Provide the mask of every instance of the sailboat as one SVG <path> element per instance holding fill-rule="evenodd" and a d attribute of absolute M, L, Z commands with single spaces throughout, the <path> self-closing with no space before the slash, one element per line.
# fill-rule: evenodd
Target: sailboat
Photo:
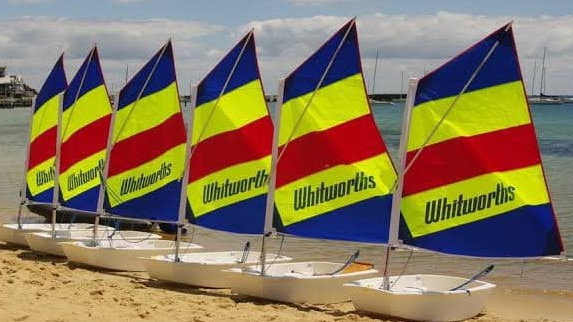
<path fill-rule="evenodd" d="M 264 226 L 265 206 L 267 195 L 267 183 L 269 175 L 273 125 L 266 103 L 257 62 L 254 31 L 250 30 L 222 59 L 200 83 L 193 88 L 191 109 L 193 124 L 190 131 L 192 145 L 189 155 L 189 173 L 187 177 L 187 194 L 191 223 L 214 230 L 239 234 L 262 234 Z M 260 252 L 250 250 L 250 241 L 243 249 L 227 251 L 179 254 L 173 254 L 145 259 L 145 264 L 150 277 L 161 280 L 211 288 L 230 288 L 227 275 L 220 271 L 233 267 L 252 265 L 260 261 Z M 288 261 L 290 257 L 269 254 L 268 261 Z"/>
<path fill-rule="evenodd" d="M 53 197 L 54 201 L 52 218 L 55 218 L 56 209 L 79 213 L 93 218 L 94 222 L 91 229 L 41 232 L 30 233 L 25 236 L 27 242 L 32 250 L 59 256 L 65 256 L 59 242 L 75 240 L 93 240 L 94 223 L 99 230 L 97 238 L 121 238 L 114 228 L 109 226 L 100 226 L 96 216 L 98 197 L 100 186 L 100 173 L 103 168 L 106 152 L 106 146 L 112 114 L 112 109 L 102 73 L 97 46 L 93 46 L 86 58 L 64 93 L 60 114 L 61 119 L 58 134 L 58 147 L 55 159 L 55 182 L 53 190 Z M 129 231 L 122 235 L 127 238 L 162 238 L 158 235 L 135 231 Z"/>
<path fill-rule="evenodd" d="M 53 205 L 55 168 L 55 159 L 57 146 L 58 114 L 61 98 L 60 94 L 68 87 L 63 62 L 65 55 L 61 54 L 41 88 L 35 101 L 32 111 L 29 140 L 25 165 L 25 178 L 21 196 L 22 198 L 19 207 L 17 223 L 5 223 L 0 226 L 0 240 L 9 243 L 21 246 L 28 246 L 25 236 L 29 233 L 53 230 L 59 232 L 77 229 L 91 229 L 94 225 L 79 223 L 56 223 L 55 218 L 48 223 L 24 223 L 22 216 L 22 207 L 27 206 L 33 208 L 51 209 Z"/>
<path fill-rule="evenodd" d="M 378 100 L 373 98 L 373 94 L 375 93 L 375 86 L 376 82 L 377 70 L 379 54 L 379 47 L 376 52 L 376 54 L 374 70 L 372 82 L 372 86 L 371 95 L 369 95 L 369 101 L 371 105 L 371 106 L 378 105 L 389 105 L 394 106 L 394 103 L 391 101 L 382 100 Z"/>
<path fill-rule="evenodd" d="M 185 219 L 180 210 L 183 176 L 185 165 L 186 137 L 184 120 L 179 102 L 179 98 L 172 44 L 170 39 L 120 91 L 112 127 L 112 133 L 107 144 L 108 156 L 103 174 L 105 188 L 100 191 L 98 206 L 98 213 L 104 215 L 112 215 L 117 218 L 136 219 L 178 224 L 178 238 L 182 238 L 180 231 Z M 140 257 L 150 256 L 174 252 L 175 242 L 171 240 L 143 238 L 139 240 L 129 240 L 113 239 L 97 243 L 86 241 L 61 243 L 64 252 L 69 261 L 108 269 L 124 271 L 144 271 L 145 269 Z M 191 243 L 181 243 L 180 251 L 189 252 L 199 250 L 202 246 Z"/>
<path fill-rule="evenodd" d="M 309 238 L 375 243 L 385 243 L 387 235 L 381 233 L 389 228 L 391 201 L 390 189 L 396 179 L 396 173 L 373 117 L 362 74 L 355 18 L 342 27 L 317 51 L 285 79 L 280 80 L 279 85 L 269 195 L 267 202 L 265 236 L 271 233 L 274 227 L 280 233 Z M 232 276 L 232 292 L 245 295 L 285 302 L 323 304 L 346 301 L 350 299 L 342 287 L 343 283 L 374 275 L 378 272 L 371 264 L 354 262 L 358 254 L 354 253 L 345 263 L 318 261 L 266 264 L 263 260 L 260 265 L 227 270 Z"/>
<path fill-rule="evenodd" d="M 546 47 L 544 47 L 542 62 L 541 74 L 540 89 L 539 96 L 533 96 L 529 97 L 529 103 L 537 105 L 558 105 L 563 104 L 563 100 L 556 96 L 546 95 L 546 68 L 545 64 L 546 56 Z M 534 72 L 535 75 L 535 69 Z M 533 84 L 534 86 L 534 81 Z"/>
<path fill-rule="evenodd" d="M 440 253 L 464 256 L 490 258 L 526 258 L 559 255 L 564 249 L 546 182 L 539 150 L 520 69 L 511 23 L 504 26 L 421 79 L 412 81 L 409 88 L 401 139 L 401 165 L 398 183 L 394 198 L 385 273 L 383 277 L 360 280 L 346 284 L 353 294 L 352 300 L 357 310 L 412 320 L 435 321 L 456 321 L 471 318 L 483 310 L 486 299 L 497 285 L 479 279 L 493 269 L 492 264 L 471 278 L 424 274 L 389 276 L 391 247 L 403 244 Z"/>

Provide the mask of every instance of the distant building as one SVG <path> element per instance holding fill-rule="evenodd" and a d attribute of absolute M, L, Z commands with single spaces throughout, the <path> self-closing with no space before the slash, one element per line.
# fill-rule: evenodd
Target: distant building
<path fill-rule="evenodd" d="M 32 98 L 37 94 L 35 90 L 27 86 L 24 81 L 21 75 L 6 75 L 6 66 L 0 66 L 0 108 L 28 107 L 32 105 Z"/>

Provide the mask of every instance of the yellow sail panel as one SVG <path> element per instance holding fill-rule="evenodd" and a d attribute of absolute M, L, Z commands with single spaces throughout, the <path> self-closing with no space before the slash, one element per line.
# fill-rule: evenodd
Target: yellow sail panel
<path fill-rule="evenodd" d="M 28 171 L 26 178 L 28 188 L 32 194 L 32 195 L 36 195 L 49 189 L 54 186 L 55 168 L 55 157 L 52 157 L 37 165 L 33 168 Z"/>
<path fill-rule="evenodd" d="M 542 205 L 548 203 L 549 199 L 541 166 L 537 165 L 529 167 L 505 172 L 495 172 L 452 184 L 429 190 L 402 198 L 401 211 L 413 237 L 418 237 L 485 219 L 526 206 Z"/>
<path fill-rule="evenodd" d="M 194 214 L 197 218 L 205 214 L 213 211 L 242 201 L 266 193 L 268 189 L 267 181 L 269 176 L 270 156 L 259 159 L 243 163 L 220 170 L 191 183 L 187 187 L 187 195 Z"/>
<path fill-rule="evenodd" d="M 192 145 L 197 144 L 199 139 L 202 141 L 219 134 L 241 128 L 254 121 L 267 116 L 268 112 L 259 79 L 256 79 L 231 91 L 220 97 L 218 103 L 216 99 L 196 107 L 194 118 L 194 123 L 192 139 Z"/>
<path fill-rule="evenodd" d="M 177 84 L 174 82 L 168 86 L 161 90 L 155 92 L 151 95 L 146 96 L 135 102 L 123 107 L 117 111 L 115 118 L 115 124 L 113 132 L 113 142 L 118 142 L 132 137 L 140 133 L 155 127 L 161 124 L 174 115 L 181 112 L 179 106 Z M 158 105 L 162 108 L 157 108 Z"/>
<path fill-rule="evenodd" d="M 283 104 L 281 118 L 281 130 L 279 136 L 279 145 L 284 145 L 291 138 L 292 140 L 305 135 L 311 132 L 319 131 L 323 131 L 370 113 L 369 105 L 365 92 L 363 79 L 361 74 L 354 75 L 320 88 L 315 94 L 307 110 L 305 111 L 309 101 L 313 95 L 313 92 L 288 100 Z M 305 116 L 300 118 L 304 112 Z"/>
<path fill-rule="evenodd" d="M 50 99 L 35 112 L 32 118 L 32 125 L 30 136 L 30 142 L 32 142 L 40 135 L 44 133 L 49 129 L 57 125 L 58 121 L 59 110 L 60 100 L 58 94 Z"/>
<path fill-rule="evenodd" d="M 275 192 L 275 203 L 284 225 L 288 225 L 306 220 L 310 218 L 372 198 L 388 195 L 396 179 L 396 175 L 390 175 L 394 171 L 387 153 L 384 153 L 349 165 L 339 165 L 292 182 L 279 188 Z"/>
<path fill-rule="evenodd" d="M 436 131 L 431 137 L 427 146 L 461 136 L 468 137 L 530 123 L 531 121 L 528 109 L 522 107 L 527 105 L 526 98 L 523 94 L 522 83 L 518 80 L 500 85 L 489 87 L 463 94 L 455 104 Z M 456 96 L 426 102 L 416 106 L 412 111 L 412 120 L 408 146 L 408 152 L 421 148 L 442 117 L 455 101 Z M 490 116 L 484 119 L 483 115 Z"/>
<path fill-rule="evenodd" d="M 184 160 L 185 154 L 185 145 L 179 145 L 167 151 L 151 161 L 114 176 L 109 177 L 106 182 L 110 205 L 114 207 L 120 204 L 146 195 L 161 188 L 174 181 L 180 179 L 183 172 L 184 162 L 173 162 L 170 160 Z"/>
<path fill-rule="evenodd" d="M 64 172 L 59 174 L 58 179 L 59 185 L 59 189 L 64 200 L 69 200 L 99 185 L 101 172 L 103 169 L 106 151 L 102 150 L 74 164 Z"/>
<path fill-rule="evenodd" d="M 61 132 L 62 142 L 66 142 L 73 134 L 90 124 L 110 114 L 111 112 L 111 107 L 105 85 L 100 85 L 79 98 L 73 105 L 72 107 L 65 110 L 62 115 L 62 121 Z M 109 110 L 102 108 L 94 108 L 94 106 L 104 107 L 109 106 Z"/>

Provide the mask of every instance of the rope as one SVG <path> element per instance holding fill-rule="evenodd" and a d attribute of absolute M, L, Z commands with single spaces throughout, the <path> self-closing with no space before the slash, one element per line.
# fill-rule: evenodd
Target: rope
<path fill-rule="evenodd" d="M 341 267 L 334 271 L 330 273 L 324 274 L 325 275 L 333 275 L 337 274 L 341 272 L 353 263 L 359 256 L 360 255 L 360 251 L 358 250 L 356 250 L 346 261 Z"/>

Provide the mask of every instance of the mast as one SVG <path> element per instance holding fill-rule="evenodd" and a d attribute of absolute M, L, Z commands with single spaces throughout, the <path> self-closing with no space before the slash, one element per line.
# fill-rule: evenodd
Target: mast
<path fill-rule="evenodd" d="M 401 75 L 400 92 L 400 99 L 402 99 L 403 91 L 404 75 L 404 70 L 401 71 Z"/>
<path fill-rule="evenodd" d="M 278 95 L 276 103 L 273 136 L 273 140 L 271 154 L 271 164 L 269 178 L 268 188 L 265 212 L 264 227 L 262 241 L 260 260 L 261 262 L 261 275 L 264 275 L 266 258 L 266 238 L 272 234 L 273 230 L 274 201 L 274 197 L 276 186 L 276 178 L 278 162 L 278 151 L 280 124 L 284 94 L 285 78 L 280 78 L 278 85 Z"/>
<path fill-rule="evenodd" d="M 535 86 L 536 70 L 537 60 L 535 60 L 534 63 L 533 71 L 533 75 L 532 80 L 530 92 L 532 96 L 533 94 L 534 96 Z"/>
<path fill-rule="evenodd" d="M 127 85 L 129 78 L 128 79 L 129 75 L 129 63 L 126 64 L 125 77 L 125 85 Z"/>
<path fill-rule="evenodd" d="M 374 94 L 375 92 L 375 86 L 377 71 L 377 67 L 379 55 L 379 48 L 377 48 L 376 55 L 374 70 L 372 85 L 372 89 L 370 94 Z"/>
<path fill-rule="evenodd" d="M 59 205 L 59 179 L 60 161 L 61 147 L 62 135 L 61 130 L 64 99 L 64 92 L 58 94 L 59 98 L 58 121 L 56 132 L 56 147 L 54 179 L 53 196 L 52 203 L 51 226 L 51 232 L 53 238 L 55 235 L 56 211 Z"/>
<path fill-rule="evenodd" d="M 113 147 L 113 133 L 115 125 L 115 120 L 118 108 L 120 94 L 118 92 L 114 93 L 116 98 L 113 105 L 108 134 L 108 140 L 107 140 L 104 165 L 100 177 L 100 183 L 96 213 L 96 216 L 94 221 L 94 225 L 92 243 L 93 247 L 97 245 L 97 241 L 98 229 L 99 224 L 101 215 L 105 214 L 103 207 L 105 196 L 106 186 L 106 182 L 109 170 L 109 166 L 111 154 Z"/>
<path fill-rule="evenodd" d="M 409 84 L 403 119 L 399 150 L 400 161 L 400 165 L 397 170 L 398 176 L 396 189 L 392 197 L 392 203 L 388 242 L 386 253 L 383 280 L 383 287 L 385 290 L 389 290 L 389 262 L 391 249 L 398 243 L 398 239 L 400 216 L 400 209 L 406 164 L 407 148 L 411 122 L 411 111 L 413 106 L 418 83 L 418 79 L 415 78 L 411 79 Z"/>
<path fill-rule="evenodd" d="M 546 47 L 544 47 L 544 49 L 542 59 L 541 81 L 540 88 L 540 97 L 543 97 L 546 89 L 546 68 L 545 64 L 546 52 Z"/>
<path fill-rule="evenodd" d="M 189 115 L 189 122 L 187 128 L 186 149 L 184 171 L 181 181 L 181 191 L 179 205 L 179 210 L 177 226 L 177 234 L 175 246 L 175 251 L 174 262 L 180 262 L 180 246 L 182 235 L 182 227 L 184 223 L 186 210 L 187 198 L 187 188 L 190 169 L 191 148 L 192 142 L 193 124 L 194 114 L 196 106 L 197 98 L 198 86 L 191 85 L 190 94 L 191 92 L 191 101 Z"/>
<path fill-rule="evenodd" d="M 31 139 L 33 123 L 33 118 L 35 111 L 36 98 L 33 98 L 32 103 L 32 107 L 30 113 L 30 125 L 28 129 L 27 152 L 25 158 L 24 169 L 23 184 L 20 193 L 20 199 L 18 211 L 17 220 L 18 229 L 22 229 L 21 217 L 22 207 L 28 202 L 28 198 L 26 197 L 27 185 L 27 180 L 30 155 Z M 57 124 L 58 129 L 60 124 Z"/>

